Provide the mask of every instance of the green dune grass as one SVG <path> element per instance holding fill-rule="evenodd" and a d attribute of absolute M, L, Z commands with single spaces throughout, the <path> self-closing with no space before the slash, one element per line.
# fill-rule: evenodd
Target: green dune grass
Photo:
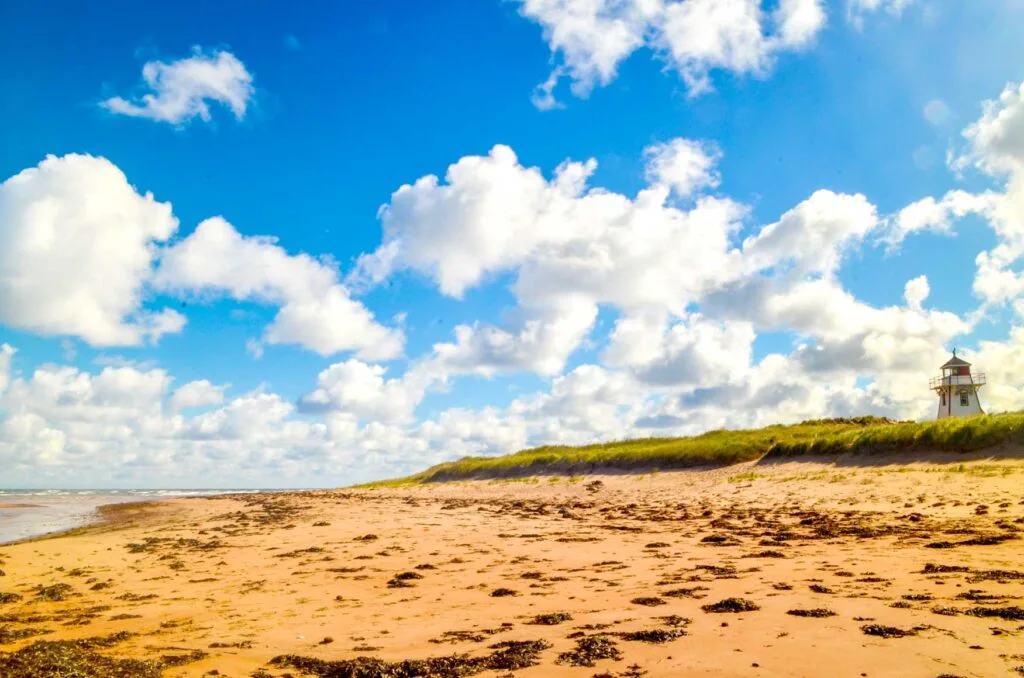
<path fill-rule="evenodd" d="M 705 466 L 724 466 L 765 457 L 779 458 L 815 455 L 934 452 L 966 452 L 1024 443 L 1024 412 L 924 422 L 901 422 L 879 417 L 866 417 L 814 420 L 787 426 L 777 425 L 751 430 L 716 430 L 692 437 L 635 439 L 582 446 L 546 446 L 497 457 L 469 457 L 441 464 L 406 478 L 367 484 L 362 487 L 378 487 L 466 479 L 519 477 L 533 475 L 575 474 L 605 470 L 644 471 Z"/>

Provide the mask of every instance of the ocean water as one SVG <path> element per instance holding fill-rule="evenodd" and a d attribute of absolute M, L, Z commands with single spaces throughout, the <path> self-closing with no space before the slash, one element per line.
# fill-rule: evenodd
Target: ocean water
<path fill-rule="evenodd" d="M 215 490 L 193 489 L 153 490 L 0 490 L 0 545 L 10 542 L 85 525 L 95 519 L 97 507 L 109 504 L 193 496 L 203 496 L 242 492 L 255 492 L 259 490 Z"/>

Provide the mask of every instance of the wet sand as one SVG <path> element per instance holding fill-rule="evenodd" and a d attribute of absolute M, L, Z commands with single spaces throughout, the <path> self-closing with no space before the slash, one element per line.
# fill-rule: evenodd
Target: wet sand
<path fill-rule="evenodd" d="M 710 471 L 451 483 L 409 488 L 220 496 L 121 506 L 105 511 L 110 523 L 54 538 L 0 547 L 0 654 L 0 674 L 17 677 L 35 642 L 132 634 L 77 646 L 83 660 L 134 658 L 147 670 L 169 676 L 423 675 L 544 676 L 1010 676 L 1024 657 L 1024 460 L 894 464 L 792 462 L 751 464 Z M 392 667 L 377 662 L 342 663 L 362 656 L 392 662 L 453 656 L 469 658 Z"/>
<path fill-rule="evenodd" d="M 98 507 L 106 505 L 187 496 L 203 496 L 211 494 L 224 494 L 223 490 L 177 489 L 173 490 L 0 490 L 0 549 L 5 544 L 53 533 L 61 532 L 88 524 L 96 520 Z"/>

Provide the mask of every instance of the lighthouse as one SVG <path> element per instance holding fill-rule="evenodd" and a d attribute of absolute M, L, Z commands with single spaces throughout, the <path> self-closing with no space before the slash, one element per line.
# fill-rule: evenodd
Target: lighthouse
<path fill-rule="evenodd" d="M 937 392 L 939 400 L 937 414 L 938 419 L 950 417 L 962 417 L 983 414 L 977 392 L 986 382 L 985 374 L 972 374 L 970 363 L 957 356 L 954 348 L 953 357 L 941 366 L 941 375 L 930 379 L 929 385 L 932 390 Z"/>

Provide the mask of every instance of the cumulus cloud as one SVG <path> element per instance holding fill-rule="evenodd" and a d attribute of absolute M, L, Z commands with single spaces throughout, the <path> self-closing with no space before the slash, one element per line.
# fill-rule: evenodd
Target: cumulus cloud
<path fill-rule="evenodd" d="M 1000 193 L 989 193 L 985 216 L 998 239 L 998 244 L 989 251 L 980 253 L 976 258 L 977 270 L 973 291 L 989 304 L 1001 304 L 1014 299 L 1024 293 L 1024 275 L 1012 268 L 1024 254 L 1024 83 L 1016 84 L 1010 83 L 997 99 L 984 102 L 981 116 L 962 133 L 969 147 L 963 152 L 951 159 L 953 169 L 964 170 L 972 166 L 1000 181 L 1005 181 L 1005 190 Z"/>
<path fill-rule="evenodd" d="M 953 223 L 967 215 L 974 214 L 991 217 L 999 203 L 999 195 L 991 191 L 978 194 L 974 194 L 961 190 L 954 190 L 947 193 L 939 200 L 929 196 L 904 207 L 889 220 L 889 228 L 883 239 L 890 249 L 896 248 L 910 235 L 925 232 L 931 232 L 947 235 L 954 235 Z"/>
<path fill-rule="evenodd" d="M 671 323 L 664 313 L 640 313 L 622 317 L 616 322 L 603 357 L 607 365 L 630 368 L 637 379 L 645 384 L 658 387 L 697 387 L 730 382 L 743 375 L 750 367 L 755 333 L 752 325 L 741 321 L 723 322 L 710 320 L 698 314 L 692 314 Z"/>
<path fill-rule="evenodd" d="M 717 187 L 721 180 L 715 168 L 722 154 L 714 145 L 681 138 L 677 138 L 665 143 L 653 144 L 643 151 L 647 163 L 646 172 L 649 183 L 670 188 L 678 196 L 683 198 L 688 197 L 698 190 Z"/>
<path fill-rule="evenodd" d="M 512 330 L 479 323 L 472 325 L 459 325 L 454 329 L 455 343 L 438 343 L 433 346 L 437 361 L 448 371 L 474 373 L 490 376 L 503 371 L 529 371 L 548 376 L 560 373 L 569 357 L 589 333 L 599 312 L 595 303 L 569 298 L 521 311 L 525 317 L 519 328 Z"/>
<path fill-rule="evenodd" d="M 826 190 L 820 190 L 782 216 L 780 220 L 763 228 L 757 235 L 747 238 L 743 244 L 744 258 L 753 270 L 760 270 L 789 262 L 801 273 L 833 274 L 837 268 L 846 248 L 859 242 L 879 224 L 876 208 L 862 195 L 837 194 Z"/>
<path fill-rule="evenodd" d="M 877 308 L 858 300 L 833 279 L 806 279 L 795 282 L 786 278 L 768 280 L 747 280 L 722 289 L 709 296 L 705 304 L 706 312 L 720 317 L 751 322 L 758 331 L 787 331 L 809 339 L 795 357 L 812 373 L 846 371 L 852 374 L 873 375 L 889 371 L 913 372 L 927 368 L 944 353 L 942 347 L 954 337 L 968 333 L 973 325 L 953 313 L 895 306 Z"/>
<path fill-rule="evenodd" d="M 803 49 L 812 44 L 826 22 L 824 4 L 819 0 L 783 0 L 777 3 L 748 0 L 521 0 L 520 13 L 541 26 L 544 39 L 558 62 L 549 77 L 535 92 L 534 103 L 544 110 L 557 106 L 553 91 L 560 77 L 569 77 L 574 95 L 585 97 L 597 86 L 607 85 L 615 78 L 619 65 L 634 52 L 645 47 L 654 52 L 683 78 L 691 93 L 696 94 L 711 88 L 710 72 L 723 69 L 738 74 L 765 75 L 779 53 Z"/>
<path fill-rule="evenodd" d="M 211 119 L 210 103 L 226 106 L 238 121 L 244 117 L 254 95 L 253 77 L 239 59 L 229 51 L 217 50 L 206 52 L 196 46 L 191 56 L 170 62 L 150 61 L 143 66 L 142 76 L 145 86 L 151 91 L 131 101 L 118 96 L 103 101 L 100 106 L 116 114 L 144 118 L 176 125 L 186 124 L 196 118 L 206 122 Z"/>
<path fill-rule="evenodd" d="M 300 409 L 310 412 L 331 412 L 349 414 L 357 419 L 368 422 L 382 422 L 386 424 L 407 423 L 412 420 L 415 408 L 421 401 L 427 389 L 445 379 L 445 374 L 426 364 L 417 365 L 409 369 L 403 377 L 386 379 L 387 368 L 381 365 L 369 364 L 353 359 L 333 364 L 318 375 L 316 388 L 302 397 L 299 402 Z"/>
<path fill-rule="evenodd" d="M 487 156 L 466 156 L 448 168 L 444 185 L 435 175 L 428 175 L 398 189 L 379 212 L 384 232 L 383 244 L 376 252 L 360 257 L 359 274 L 373 283 L 379 281 L 395 270 L 410 269 L 434 278 L 444 294 L 459 298 L 467 289 L 480 283 L 486 274 L 509 269 L 519 264 L 538 246 L 570 237 L 567 228 L 558 224 L 559 210 L 582 191 L 586 179 L 596 167 L 596 163 L 565 163 L 556 170 L 554 181 L 548 183 L 538 168 L 523 168 L 511 148 L 497 144 Z"/>
<path fill-rule="evenodd" d="M 498 272 L 514 271 L 513 291 L 518 303 L 504 327 L 480 323 L 456 327 L 454 341 L 435 345 L 433 355 L 453 373 L 528 371 L 555 376 L 588 337 L 601 306 L 621 312 L 604 356 L 612 365 L 628 369 L 639 381 L 664 386 L 703 384 L 713 377 L 727 381 L 746 368 L 756 331 L 794 332 L 811 340 L 802 359 L 810 370 L 895 368 L 906 346 L 940 345 L 971 327 L 953 314 L 894 307 L 879 309 L 858 301 L 833 278 L 849 253 L 887 232 L 888 224 L 864 196 L 819 190 L 777 219 L 736 242 L 748 209 L 727 199 L 700 195 L 719 181 L 713 170 L 717 155 L 696 142 L 673 140 L 648 151 L 650 185 L 633 198 L 586 186 L 595 161 L 563 163 L 548 181 L 538 169 L 523 167 L 510 148 L 496 147 L 488 157 L 465 157 L 450 167 L 444 184 L 431 175 L 397 191 L 383 211 L 385 238 L 379 250 L 365 257 L 360 266 L 378 279 L 408 268 L 434 279 L 441 291 L 457 296 Z M 952 215 L 987 209 L 989 197 L 952 193 L 923 216 L 906 209 L 893 226 L 906 234 Z M 695 193 L 691 206 L 685 209 L 668 201 L 671 194 Z M 694 304 L 705 312 L 692 314 Z"/>
<path fill-rule="evenodd" d="M 982 392 L 982 398 L 989 412 L 1012 411 L 1024 409 L 1024 388 L 1019 377 L 1024 366 L 1024 327 L 1016 326 L 1011 328 L 1008 339 L 1004 341 L 982 340 L 979 344 L 977 350 L 967 358 L 975 365 L 972 369 L 976 372 L 984 372 L 987 377 L 987 383 Z"/>
<path fill-rule="evenodd" d="M 176 412 L 186 408 L 201 407 L 221 404 L 224 399 L 224 392 L 227 386 L 216 386 L 207 380 L 203 379 L 189 382 L 176 389 L 169 399 L 168 406 L 169 410 Z"/>
<path fill-rule="evenodd" d="M 157 288 L 176 293 L 193 293 L 201 295 L 225 295 L 240 301 L 253 301 L 280 306 L 278 314 L 264 332 L 263 341 L 268 344 L 297 344 L 325 356 L 351 350 L 368 359 L 385 359 L 394 357 L 402 351 L 403 333 L 380 325 L 364 305 L 351 297 L 347 288 L 340 282 L 338 272 L 331 262 L 317 259 L 305 254 L 290 255 L 270 237 L 244 237 L 224 218 L 214 217 L 201 222 L 192 234 L 164 251 L 152 282 Z"/>
<path fill-rule="evenodd" d="M 351 362 L 325 370 L 318 381 L 318 389 L 324 389 L 331 406 L 317 411 L 318 416 L 300 415 L 296 407 L 278 394 L 261 389 L 227 398 L 223 388 L 201 379 L 171 390 L 173 379 L 165 370 L 107 366 L 97 373 L 59 365 L 43 365 L 24 378 L 12 378 L 8 388 L 0 390 L 0 462 L 6 482 L 18 485 L 47 484 L 67 487 L 282 486 L 308 486 L 408 473 L 421 464 L 442 461 L 455 450 L 477 449 L 471 441 L 455 438 L 467 428 L 454 423 L 459 417 L 454 413 L 432 423 L 389 425 L 375 418 L 392 405 L 385 401 L 396 394 L 389 381 L 374 381 L 384 369 Z M 517 433 L 501 439 L 496 432 L 513 430 L 507 422 L 491 427 L 482 423 L 491 442 L 515 443 Z M 13 347 L 0 347 L 0 375 L 9 376 Z M 416 370 L 403 375 L 404 390 L 415 391 Z M 362 371 L 368 378 L 351 388 L 340 385 Z M 377 400 L 366 394 L 379 384 Z M 188 413 L 188 407 L 203 407 L 203 411 Z"/>
<path fill-rule="evenodd" d="M 48 336 L 73 335 L 95 346 L 139 345 L 182 330 L 186 318 L 171 308 L 155 311 L 144 308 L 145 287 L 157 254 L 156 246 L 170 238 L 179 226 L 169 204 L 156 201 L 151 193 L 139 194 L 117 167 L 104 158 L 73 154 L 48 157 L 37 166 L 23 171 L 0 184 L 0 323 Z"/>
<path fill-rule="evenodd" d="M 974 161 L 977 166 L 991 174 L 1016 174 L 1024 170 L 1024 83 L 1007 85 L 997 100 L 986 101 L 983 105 L 983 113 L 981 118 L 969 126 L 964 132 L 964 137 L 971 143 L 971 152 L 963 157 L 960 162 L 961 167 L 967 162 Z"/>
<path fill-rule="evenodd" d="M 653 172 L 657 183 L 634 198 L 586 186 L 597 165 L 595 160 L 562 162 L 548 181 L 538 168 L 521 166 L 515 153 L 507 146 L 495 146 L 487 156 L 466 156 L 449 167 L 444 182 L 430 174 L 396 191 L 380 212 L 384 235 L 379 249 L 359 259 L 356 281 L 377 283 L 396 271 L 413 270 L 434 280 L 443 293 L 457 298 L 495 274 L 518 269 L 517 296 L 540 304 L 557 288 L 565 294 L 629 304 L 631 295 L 646 303 L 646 296 L 660 294 L 678 305 L 681 288 L 699 288 L 705 276 L 717 278 L 728 265 L 728 240 L 747 210 L 730 200 L 698 196 L 693 209 L 683 210 L 666 203 L 671 183 L 680 188 L 686 180 L 688 192 L 712 183 L 709 165 L 703 181 L 690 169 L 688 178 L 672 161 L 672 148 L 701 148 L 696 142 L 672 141 L 652 154 L 667 159 L 664 167 Z"/>
<path fill-rule="evenodd" d="M 708 288 L 740 272 L 740 256 L 729 243 L 747 209 L 731 200 L 700 195 L 699 190 L 715 183 L 712 167 L 716 153 L 700 143 L 672 140 L 650 152 L 652 185 L 634 198 L 586 186 L 597 162 L 565 160 L 547 180 L 539 169 L 521 165 L 512 149 L 497 145 L 488 156 L 466 156 L 449 167 L 444 183 L 431 174 L 399 189 L 380 213 L 385 236 L 378 250 L 360 258 L 354 279 L 370 284 L 402 270 L 413 270 L 435 282 L 442 293 L 457 297 L 502 272 L 515 271 L 514 292 L 519 303 L 505 328 L 480 323 L 456 327 L 454 342 L 437 344 L 435 351 L 452 371 L 490 373 L 503 370 L 528 369 L 549 375 L 557 373 L 589 333 L 601 304 L 623 308 L 660 307 L 679 314 Z M 691 207 L 684 209 L 668 202 L 672 191 L 694 194 Z"/>
<path fill-rule="evenodd" d="M 930 292 L 927 276 L 921 275 L 907 282 L 904 289 L 904 297 L 909 308 L 920 311 L 924 301 L 928 296 Z"/>

